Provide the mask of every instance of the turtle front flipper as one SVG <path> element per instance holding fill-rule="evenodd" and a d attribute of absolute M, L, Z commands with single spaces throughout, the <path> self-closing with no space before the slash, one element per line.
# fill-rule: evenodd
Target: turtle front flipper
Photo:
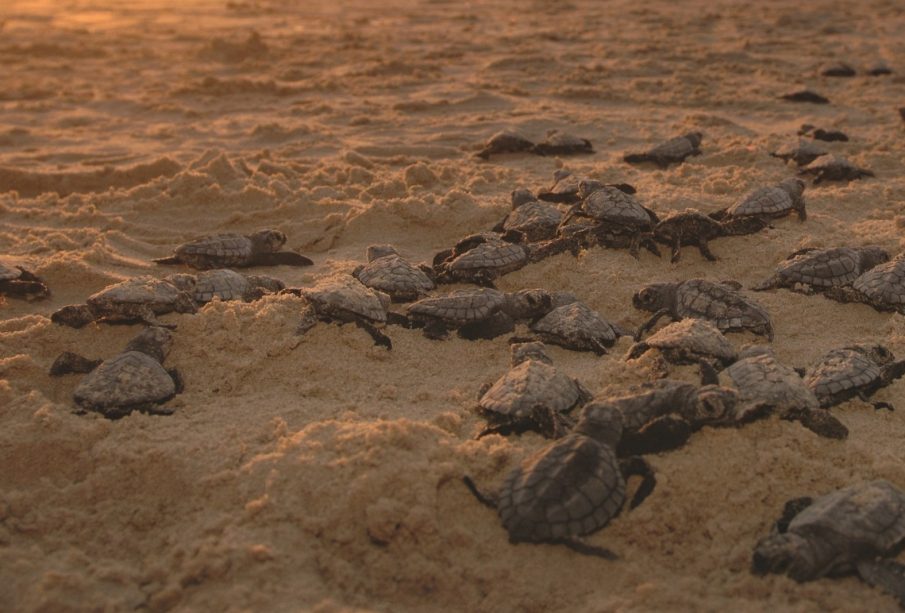
<path fill-rule="evenodd" d="M 826 409 L 808 409 L 799 413 L 787 416 L 786 419 L 794 419 L 798 421 L 805 427 L 821 437 L 839 440 L 845 440 L 848 436 L 849 432 L 847 427 Z"/>
<path fill-rule="evenodd" d="M 650 331 L 663 316 L 670 316 L 670 309 L 660 309 L 654 313 L 648 321 L 641 326 L 638 329 L 633 340 L 640 341 L 644 334 Z"/>
<path fill-rule="evenodd" d="M 179 265 L 183 263 L 181 259 L 177 256 L 169 256 L 171 257 L 152 259 L 152 263 L 153 262 L 160 265 Z"/>
<path fill-rule="evenodd" d="M 769 223 L 766 219 L 754 216 L 738 217 L 721 220 L 723 230 L 726 236 L 740 236 L 754 234 L 768 227 Z"/>
<path fill-rule="evenodd" d="M 361 318 L 353 318 L 352 320 L 356 326 L 368 333 L 374 342 L 375 345 L 384 347 L 390 351 L 392 348 L 392 342 L 390 338 L 378 329 L 370 322 Z"/>
<path fill-rule="evenodd" d="M 480 490 L 474 482 L 469 476 L 466 475 L 462 477 L 463 482 L 469 490 L 480 503 L 495 510 L 497 509 L 497 496 L 486 494 Z"/>
<path fill-rule="evenodd" d="M 277 265 L 298 266 L 310 266 L 314 264 L 312 260 L 298 253 L 290 251 L 282 251 L 280 252 L 255 254 L 251 260 L 249 265 L 256 266 L 273 266 Z"/>
<path fill-rule="evenodd" d="M 632 497 L 629 508 L 633 509 L 640 505 L 653 491 L 656 485 L 656 479 L 654 471 L 648 462 L 644 459 L 636 456 L 619 460 L 619 464 L 623 477 L 627 481 L 632 476 L 640 476 L 642 481 Z"/>
<path fill-rule="evenodd" d="M 868 302 L 863 294 L 859 291 L 850 286 L 834 286 L 826 289 L 823 293 L 824 296 L 828 298 L 842 303 L 861 302 Z"/>
<path fill-rule="evenodd" d="M 583 555 L 598 557 L 610 560 L 619 560 L 618 555 L 606 548 L 591 545 L 577 539 L 564 539 L 560 541 L 555 541 L 555 543 L 563 545 L 574 551 Z"/>
<path fill-rule="evenodd" d="M 699 237 L 697 243 L 697 247 L 700 253 L 703 257 L 709 261 L 717 261 L 718 258 L 712 253 L 709 247 L 708 243 L 706 239 L 702 237 Z"/>
<path fill-rule="evenodd" d="M 692 434 L 692 428 L 688 421 L 677 415 L 670 414 L 659 416 L 651 420 L 636 432 L 625 432 L 618 446 L 618 456 L 632 456 L 658 453 L 678 448 L 684 444 Z"/>
<path fill-rule="evenodd" d="M 778 520 L 774 523 L 774 531 L 780 534 L 787 532 L 789 525 L 796 516 L 813 503 L 813 498 L 809 497 L 798 497 L 787 501 L 784 506 L 782 514 Z"/>
<path fill-rule="evenodd" d="M 60 354 L 53 363 L 48 374 L 52 376 L 62 376 L 68 374 L 85 374 L 92 371 L 102 363 L 102 360 L 92 360 L 75 353 L 66 351 Z"/>
<path fill-rule="evenodd" d="M 139 312 L 137 314 L 136 319 L 145 323 L 150 326 L 157 326 L 159 327 L 173 330 L 177 328 L 177 324 L 166 324 L 159 321 L 154 312 L 148 305 L 143 305 Z"/>
<path fill-rule="evenodd" d="M 772 289 L 779 287 L 780 280 L 778 276 L 774 274 L 774 275 L 763 281 L 750 287 L 751 291 L 764 291 Z"/>
<path fill-rule="evenodd" d="M 680 260 L 681 254 L 681 248 L 682 244 L 681 235 L 677 235 L 673 242 L 672 246 L 671 257 L 671 263 L 676 263 Z"/>
<path fill-rule="evenodd" d="M 905 608 L 905 565 L 894 560 L 882 558 L 857 561 L 855 565 L 859 575 L 865 582 L 886 592 L 895 597 L 901 606 Z"/>

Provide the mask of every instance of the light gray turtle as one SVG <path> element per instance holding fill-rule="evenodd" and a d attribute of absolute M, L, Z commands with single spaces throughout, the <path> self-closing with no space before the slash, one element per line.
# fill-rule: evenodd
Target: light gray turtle
<path fill-rule="evenodd" d="M 580 382 L 561 373 L 553 365 L 540 343 L 528 343 L 530 351 L 523 350 L 522 343 L 516 343 L 511 346 L 511 369 L 494 383 L 483 386 L 479 398 L 478 410 L 489 422 L 479 435 L 520 433 L 529 430 L 535 430 L 550 438 L 558 438 L 566 432 L 570 424 L 565 414 L 589 401 L 591 395 Z"/>
<path fill-rule="evenodd" d="M 434 282 L 428 274 L 431 270 L 425 266 L 415 266 L 400 256 L 391 245 L 372 245 L 367 249 L 368 264 L 356 267 L 352 274 L 367 287 L 389 294 L 393 302 L 407 302 L 419 299 L 435 287 Z"/>
<path fill-rule="evenodd" d="M 765 220 L 786 216 L 795 210 L 800 221 L 804 221 L 806 217 L 805 201 L 803 195 L 805 184 L 801 179 L 791 178 L 782 181 L 775 185 L 756 189 L 746 194 L 737 202 L 729 207 L 710 214 L 710 216 L 719 221 L 730 219 L 751 218 Z"/>
<path fill-rule="evenodd" d="M 822 407 L 831 407 L 854 397 L 858 397 L 866 402 L 870 402 L 867 398 L 880 389 L 888 385 L 905 374 L 905 360 L 896 361 L 894 354 L 885 347 L 878 344 L 857 344 L 832 350 L 809 369 L 804 382 L 814 392 Z M 876 408 L 893 408 L 887 403 L 873 403 Z"/>
<path fill-rule="evenodd" d="M 608 406 L 617 409 L 621 417 L 622 434 L 616 447 L 619 457 L 657 453 L 677 448 L 684 444 L 693 433 L 705 426 L 722 426 L 737 425 L 738 393 L 733 389 L 716 385 L 700 386 L 680 381 L 663 379 L 631 387 L 623 391 L 596 398 L 585 407 L 585 411 L 590 411 L 599 406 Z"/>
<path fill-rule="evenodd" d="M 168 327 L 176 326 L 161 324 L 155 316 L 172 312 L 185 313 L 194 313 L 197 309 L 191 294 L 168 280 L 145 276 L 140 276 L 107 287 L 90 296 L 85 304 L 65 306 L 52 314 L 51 320 L 56 323 L 78 328 L 95 321 L 108 323 L 127 322 L 143 322 L 153 325 Z"/>
<path fill-rule="evenodd" d="M 608 321 L 584 303 L 577 301 L 559 306 L 531 324 L 530 328 L 541 341 L 577 351 L 591 351 L 599 355 L 604 355 L 620 336 L 630 336 L 631 333 Z"/>
<path fill-rule="evenodd" d="M 488 159 L 493 155 L 512 153 L 532 152 L 535 144 L 520 134 L 510 131 L 505 130 L 496 133 L 489 138 L 484 144 L 481 150 L 475 154 L 477 158 Z"/>
<path fill-rule="evenodd" d="M 582 554 L 614 559 L 616 555 L 607 549 L 586 544 L 581 538 L 602 528 L 621 512 L 626 500 L 626 481 L 632 475 L 640 475 L 644 479 L 629 504 L 633 509 L 653 491 L 656 481 L 651 467 L 641 458 L 618 460 L 613 449 L 621 434 L 617 411 L 607 406 L 584 412 L 573 432 L 527 457 L 509 473 L 497 494 L 483 494 L 468 475 L 463 478 L 466 485 L 480 502 L 497 511 L 512 543 L 547 543 L 562 544 Z"/>
<path fill-rule="evenodd" d="M 561 155 L 590 154 L 595 152 L 590 141 L 568 133 L 558 131 L 554 129 L 547 132 L 545 139 L 534 146 L 532 150 L 535 153 L 542 156 Z"/>
<path fill-rule="evenodd" d="M 179 274 L 169 276 L 164 279 L 190 294 L 196 304 L 205 304 L 217 298 L 222 301 L 239 300 L 250 302 L 259 299 L 267 293 L 275 293 L 284 289 L 285 285 L 282 281 L 268 276 L 260 275 L 244 275 L 229 269 L 217 269 L 202 272 L 197 275 Z"/>
<path fill-rule="evenodd" d="M 823 293 L 827 297 L 842 302 L 861 302 L 867 304 L 880 311 L 897 311 L 905 314 L 905 254 L 900 254 L 890 261 L 876 266 L 866 271 L 856 278 L 850 287 L 846 286 L 832 287 Z"/>
<path fill-rule="evenodd" d="M 0 295 L 4 295 L 31 300 L 46 298 L 50 292 L 45 282 L 36 275 L 21 266 L 8 264 L 0 263 Z"/>
<path fill-rule="evenodd" d="M 159 406 L 183 390 L 182 379 L 175 369 L 167 370 L 161 365 L 171 349 L 172 339 L 170 332 L 160 327 L 153 326 L 147 328 L 129 342 L 123 352 L 103 362 L 90 360 L 68 352 L 60 356 L 51 368 L 51 374 L 60 375 L 75 372 L 90 372 L 74 390 L 74 400 L 81 409 L 100 413 L 110 419 L 122 418 L 135 410 L 155 414 L 172 414 L 171 410 Z"/>
<path fill-rule="evenodd" d="M 837 439 L 845 439 L 849 430 L 826 410 L 821 408 L 818 399 L 795 370 L 780 363 L 775 357 L 771 348 L 764 346 L 752 346 L 740 352 L 739 359 L 722 372 L 727 384 L 737 389 L 739 393 L 739 403 L 736 417 L 738 424 L 752 421 L 773 413 L 777 414 L 783 419 L 798 421 L 804 426 L 822 437 Z M 720 382 L 716 372 L 708 368 L 707 363 L 702 363 L 702 382 L 715 385 Z"/>
<path fill-rule="evenodd" d="M 672 138 L 643 153 L 633 153 L 624 155 L 624 161 L 631 164 L 653 163 L 662 168 L 666 168 L 672 164 L 682 163 L 687 157 L 701 155 L 700 147 L 703 137 L 701 132 L 692 132 L 684 135 Z"/>
<path fill-rule="evenodd" d="M 768 313 L 761 305 L 747 298 L 739 292 L 734 284 L 712 282 L 701 279 L 692 279 L 688 281 L 650 284 L 634 294 L 633 303 L 636 308 L 655 313 L 638 331 L 636 340 L 653 327 L 660 318 L 669 315 L 674 321 L 686 318 L 707 319 L 723 332 L 748 330 L 756 334 L 767 336 L 769 340 L 773 340 L 773 326 Z"/>
<path fill-rule="evenodd" d="M 391 340 L 376 327 L 387 322 L 387 313 L 391 300 L 387 294 L 367 287 L 351 275 L 341 273 L 318 279 L 313 286 L 302 288 L 289 288 L 282 292 L 304 297 L 314 310 L 314 317 L 305 315 L 299 329 L 302 334 L 312 327 L 318 320 L 328 322 L 353 323 L 368 333 L 376 344 L 391 349 L 392 345 Z"/>
<path fill-rule="evenodd" d="M 686 318 L 670 324 L 659 330 L 645 340 L 637 342 L 628 350 L 626 360 L 637 359 L 650 351 L 654 351 L 663 359 L 672 364 L 699 364 L 703 359 L 718 369 L 727 366 L 737 359 L 738 353 L 716 325 L 704 319 Z"/>
<path fill-rule="evenodd" d="M 493 287 L 493 281 L 500 276 L 523 267 L 528 261 L 529 250 L 522 243 L 525 236 L 518 232 L 508 232 L 502 236 L 491 233 L 474 234 L 459 241 L 453 249 L 438 253 L 434 258 L 434 269 L 437 283 L 471 282 L 487 287 Z"/>
<path fill-rule="evenodd" d="M 889 254 L 877 245 L 851 248 L 847 247 L 824 249 L 815 249 L 811 248 L 799 250 L 791 254 L 779 264 L 771 277 L 752 287 L 756 292 L 781 287 L 807 293 L 812 293 L 836 286 L 848 285 L 854 282 L 860 275 L 876 266 L 889 260 Z"/>
<path fill-rule="evenodd" d="M 830 152 L 824 147 L 811 140 L 798 139 L 797 143 L 788 143 L 781 146 L 769 155 L 782 159 L 787 162 L 791 160 L 795 162 L 798 166 L 805 166 L 819 157 L 827 154 Z"/>
<path fill-rule="evenodd" d="M 537 194 L 537 198 L 543 201 L 566 204 L 573 204 L 579 202 L 582 198 L 595 189 L 599 189 L 607 185 L 617 188 L 627 194 L 636 194 L 635 188 L 628 184 L 605 184 L 595 179 L 580 175 L 575 175 L 565 169 L 560 169 L 554 172 L 554 181 L 551 187 L 541 191 Z M 581 189 L 581 184 L 585 184 L 585 190 Z"/>
<path fill-rule="evenodd" d="M 557 229 L 563 217 L 562 211 L 555 205 L 538 201 L 528 189 L 518 189 L 511 192 L 512 210 L 499 224 L 493 228 L 494 232 L 505 233 L 509 231 L 515 231 L 524 235 L 526 241 L 533 242 L 552 239 L 556 235 Z"/>
<path fill-rule="evenodd" d="M 277 230 L 265 229 L 246 235 L 231 233 L 221 234 L 203 237 L 178 246 L 172 257 L 153 259 L 155 263 L 167 265 L 184 264 L 201 270 L 219 268 L 284 265 L 297 266 L 308 266 L 314 264 L 310 259 L 292 251 L 279 251 L 287 239 L 285 234 Z"/>
<path fill-rule="evenodd" d="M 755 547 L 752 559 L 752 572 L 761 575 L 771 573 L 784 574 L 799 582 L 854 573 L 871 586 L 878 587 L 894 596 L 901 606 L 905 607 L 905 566 L 891 559 L 900 551 L 905 540 L 905 493 L 884 479 L 855 484 L 826 494 L 815 499 L 807 497 L 794 499 L 787 502 L 782 516 L 771 534 L 759 540 Z"/>
<path fill-rule="evenodd" d="M 837 155 L 829 155 L 818 158 L 801 169 L 799 173 L 803 175 L 814 175 L 813 183 L 816 185 L 826 181 L 843 181 L 847 182 L 867 177 L 875 177 L 873 171 L 855 166 L 845 158 Z"/>

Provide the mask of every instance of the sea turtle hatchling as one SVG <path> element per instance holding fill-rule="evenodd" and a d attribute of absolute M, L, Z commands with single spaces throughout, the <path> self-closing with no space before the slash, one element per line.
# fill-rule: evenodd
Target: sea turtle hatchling
<path fill-rule="evenodd" d="M 855 166 L 845 158 L 837 155 L 827 155 L 817 159 L 802 168 L 799 172 L 803 175 L 814 175 L 813 183 L 816 185 L 826 181 L 847 181 L 857 180 L 866 177 L 875 177 L 873 171 Z"/>
<path fill-rule="evenodd" d="M 687 318 L 672 323 L 662 328 L 646 339 L 635 343 L 629 350 L 626 356 L 626 360 L 634 360 L 651 351 L 655 351 L 666 361 L 673 364 L 698 364 L 704 359 L 716 368 L 722 368 L 737 360 L 738 354 L 734 347 L 715 325 L 705 319 Z"/>
<path fill-rule="evenodd" d="M 246 235 L 230 233 L 203 237 L 178 246 L 171 257 L 155 259 L 155 263 L 169 265 L 184 264 L 197 269 L 284 265 L 299 266 L 308 266 L 314 264 L 310 259 L 292 251 L 279 251 L 287 239 L 285 234 L 277 230 L 265 229 Z"/>
<path fill-rule="evenodd" d="M 795 143 L 788 143 L 781 146 L 771 153 L 770 155 L 781 159 L 787 162 L 791 160 L 795 162 L 798 166 L 804 166 L 821 156 L 826 155 L 830 152 L 824 147 L 811 140 L 806 140 L 800 139 Z"/>
<path fill-rule="evenodd" d="M 797 89 L 782 95 L 779 98 L 787 101 L 818 104 L 829 104 L 830 100 L 824 96 L 818 93 L 808 89 Z"/>
<path fill-rule="evenodd" d="M 829 142 L 849 142 L 849 136 L 843 132 L 838 130 L 828 130 L 814 126 L 810 124 L 804 124 L 799 128 L 798 135 L 803 136 L 809 136 L 814 139 Z"/>
<path fill-rule="evenodd" d="M 820 359 L 809 369 L 804 381 L 817 397 L 821 406 L 827 408 L 838 404 L 853 397 L 858 397 L 867 402 L 870 395 L 905 375 L 905 360 L 896 361 L 893 353 L 880 344 L 856 344 L 831 350 Z M 893 408 L 887 403 L 873 403 L 876 408 Z"/>
<path fill-rule="evenodd" d="M 494 383 L 483 386 L 479 397 L 478 412 L 488 420 L 488 425 L 478 434 L 478 438 L 491 434 L 502 434 L 519 433 L 529 430 L 539 431 L 548 438 L 558 438 L 566 432 L 570 423 L 565 415 L 588 401 L 592 396 L 580 382 L 563 374 L 555 368 L 540 343 L 528 343 L 531 351 L 525 351 L 522 343 L 513 343 L 511 347 L 511 369 Z"/>
<path fill-rule="evenodd" d="M 517 189 L 512 192 L 511 197 L 512 209 L 502 221 L 493 228 L 493 232 L 505 233 L 509 231 L 521 232 L 527 242 L 535 242 L 552 239 L 555 235 L 563 216 L 562 210 L 554 204 L 538 201 L 528 189 Z"/>
<path fill-rule="evenodd" d="M 48 287 L 39 277 L 21 266 L 8 264 L 0 263 L 0 294 L 30 300 L 45 298 L 50 294 Z"/>
<path fill-rule="evenodd" d="M 905 314 L 905 254 L 900 254 L 888 262 L 876 266 L 866 271 L 856 278 L 850 286 L 839 286 L 830 288 L 823 293 L 826 297 L 842 302 L 861 302 L 867 304 L 880 311 L 897 311 Z"/>
<path fill-rule="evenodd" d="M 649 162 L 653 163 L 662 168 L 666 168 L 672 164 L 682 163 L 687 157 L 701 155 L 700 147 L 703 137 L 701 132 L 692 132 L 684 135 L 672 138 L 643 153 L 633 153 L 624 155 L 624 161 L 631 164 L 639 164 Z"/>
<path fill-rule="evenodd" d="M 826 77 L 854 77 L 856 73 L 855 69 L 847 63 L 839 61 L 827 63 L 820 67 L 819 74 Z"/>
<path fill-rule="evenodd" d="M 817 498 L 797 498 L 786 502 L 784 513 L 771 534 L 759 540 L 754 549 L 751 568 L 753 573 L 760 575 L 771 573 L 785 574 L 797 582 L 804 582 L 826 577 L 855 573 L 867 583 L 890 593 L 905 607 L 905 566 L 891 559 L 900 551 L 905 540 L 905 492 L 884 479 L 855 484 L 823 495 Z"/>
<path fill-rule="evenodd" d="M 687 318 L 707 319 L 723 332 L 748 330 L 756 334 L 767 336 L 769 340 L 773 340 L 773 326 L 768 313 L 762 306 L 742 295 L 734 285 L 726 283 L 715 283 L 701 279 L 692 279 L 680 282 L 653 283 L 643 288 L 634 294 L 633 303 L 636 308 L 654 312 L 653 316 L 638 330 L 637 339 L 653 327 L 660 318 L 667 315 L 676 320 Z"/>
<path fill-rule="evenodd" d="M 578 202 L 591 191 L 607 186 L 613 187 L 627 194 L 633 194 L 637 192 L 633 186 L 624 183 L 616 184 L 606 184 L 598 180 L 588 177 L 574 174 L 564 169 L 560 169 L 554 172 L 554 181 L 551 187 L 538 191 L 537 198 L 543 201 L 564 204 L 573 204 Z M 580 187 L 584 184 L 584 190 Z"/>
<path fill-rule="evenodd" d="M 728 219 L 753 218 L 766 220 L 786 216 L 795 210 L 800 221 L 804 221 L 806 217 L 806 210 L 804 197 L 805 183 L 799 178 L 789 178 L 774 185 L 756 189 L 746 194 L 730 207 L 711 213 L 710 216 L 721 221 Z"/>
<path fill-rule="evenodd" d="M 811 293 L 824 290 L 831 287 L 851 284 L 863 273 L 889 260 L 889 255 L 885 250 L 877 246 L 844 247 L 825 249 L 804 249 L 794 252 L 779 264 L 771 277 L 752 287 L 756 292 L 780 287 Z"/>
<path fill-rule="evenodd" d="M 641 458 L 618 460 L 613 448 L 621 435 L 618 413 L 610 407 L 601 407 L 592 411 L 585 411 L 572 432 L 527 457 L 507 475 L 497 494 L 483 494 L 468 475 L 462 480 L 480 502 L 497 511 L 511 543 L 544 543 L 563 544 L 582 554 L 614 559 L 616 555 L 607 549 L 588 544 L 580 539 L 604 527 L 622 510 L 626 500 L 626 482 L 630 475 L 640 475 L 644 479 L 632 498 L 630 507 L 635 508 L 653 491 L 656 481 L 651 467 Z"/>
<path fill-rule="evenodd" d="M 327 322 L 353 323 L 368 333 L 376 344 L 391 349 L 392 341 L 375 326 L 387 323 L 387 312 L 391 302 L 390 298 L 387 294 L 367 287 L 351 275 L 339 273 L 331 276 L 320 278 L 310 287 L 285 289 L 283 293 L 291 294 L 305 298 L 313 309 L 313 313 L 309 312 L 305 314 L 299 327 L 300 334 L 308 331 L 319 320 Z"/>
<path fill-rule="evenodd" d="M 108 323 L 125 322 L 143 322 L 153 325 L 161 325 L 156 316 L 172 312 L 193 313 L 198 310 L 191 294 L 168 280 L 145 276 L 140 276 L 107 287 L 90 296 L 85 304 L 65 306 L 52 314 L 51 320 L 56 323 L 78 328 L 95 321 Z"/>
<path fill-rule="evenodd" d="M 164 279 L 190 294 L 195 303 L 202 305 L 217 299 L 222 301 L 241 300 L 247 302 L 251 302 L 260 298 L 267 293 L 275 293 L 284 289 L 285 285 L 282 281 L 268 276 L 260 275 L 244 275 L 229 269 L 216 269 L 201 272 L 197 275 L 181 274 L 169 275 Z"/>
<path fill-rule="evenodd" d="M 672 211 L 657 223 L 652 230 L 652 235 L 655 240 L 671 247 L 671 262 L 676 263 L 681 258 L 681 246 L 696 246 L 702 257 L 710 261 L 719 259 L 709 249 L 709 241 L 726 236 L 750 234 L 762 229 L 767 225 L 763 220 L 752 217 L 726 218 L 720 222 L 694 208 L 688 208 L 681 211 Z"/>
<path fill-rule="evenodd" d="M 532 151 L 536 154 L 543 156 L 585 154 L 590 154 L 594 153 L 593 146 L 589 140 L 567 133 L 556 130 L 548 131 L 544 140 L 538 143 L 533 147 Z"/>
<path fill-rule="evenodd" d="M 129 342 L 123 352 L 100 363 L 85 359 L 75 354 L 65 353 L 58 358 L 51 370 L 52 374 L 59 375 L 75 372 L 90 372 L 75 389 L 73 396 L 76 404 L 82 409 L 99 413 L 110 419 L 122 418 L 135 410 L 155 414 L 171 414 L 172 410 L 160 406 L 182 390 L 182 379 L 175 369 L 166 370 L 161 364 L 170 351 L 172 340 L 170 332 L 164 328 L 153 326 L 147 328 Z M 88 368 L 79 367 L 87 364 Z"/>
<path fill-rule="evenodd" d="M 434 258 L 434 271 L 438 283 L 470 282 L 492 288 L 495 278 L 523 267 L 529 260 L 529 249 L 523 244 L 524 236 L 519 232 L 511 231 L 501 236 L 491 233 L 476 234 L 460 240 L 453 249 L 438 253 Z"/>
<path fill-rule="evenodd" d="M 511 131 L 506 130 L 495 133 L 484 144 L 481 150 L 475 154 L 477 158 L 488 159 L 493 155 L 497 155 L 511 153 L 531 152 L 535 145 L 534 143 L 518 133 Z"/>
<path fill-rule="evenodd" d="M 367 287 L 383 292 L 389 295 L 393 302 L 407 302 L 415 300 L 425 295 L 436 286 L 434 282 L 424 269 L 428 267 L 415 266 L 400 256 L 391 245 L 371 245 L 367 251 L 368 264 L 356 267 L 352 275 Z"/>
<path fill-rule="evenodd" d="M 591 351 L 599 355 L 607 354 L 607 348 L 612 346 L 620 336 L 631 336 L 629 332 L 603 318 L 600 314 L 582 302 L 577 301 L 557 307 L 530 325 L 530 329 L 541 341 L 577 351 Z"/>

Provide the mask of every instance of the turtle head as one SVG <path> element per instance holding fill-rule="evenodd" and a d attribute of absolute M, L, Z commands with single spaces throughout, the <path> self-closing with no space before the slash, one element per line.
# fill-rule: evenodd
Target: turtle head
<path fill-rule="evenodd" d="M 533 341 L 529 342 L 514 343 L 510 346 L 511 360 L 511 366 L 515 367 L 519 364 L 528 360 L 540 361 L 552 365 L 552 361 L 545 351 L 546 348 L 543 342 Z"/>
<path fill-rule="evenodd" d="M 285 283 L 278 279 L 263 275 L 248 275 L 247 279 L 251 287 L 271 293 L 276 293 L 285 289 Z"/>
<path fill-rule="evenodd" d="M 606 402 L 592 402 L 585 406 L 574 429 L 574 433 L 580 433 L 608 446 L 615 447 L 622 437 L 623 429 L 623 420 L 621 411 L 614 405 Z"/>
<path fill-rule="evenodd" d="M 532 319 L 546 315 L 554 308 L 554 295 L 545 289 L 533 288 L 506 293 L 503 311 L 515 320 L 525 319 Z"/>
<path fill-rule="evenodd" d="M 887 251 L 879 246 L 870 245 L 860 249 L 860 260 L 862 272 L 871 269 L 878 265 L 889 261 L 889 255 Z"/>
<path fill-rule="evenodd" d="M 705 385 L 698 390 L 697 400 L 694 404 L 693 414 L 690 419 L 697 424 L 721 424 L 730 423 L 735 421 L 739 400 L 738 393 L 733 389 L 715 385 Z"/>
<path fill-rule="evenodd" d="M 778 187 L 790 195 L 793 201 L 798 201 L 802 196 L 805 189 L 805 182 L 799 178 L 795 177 L 784 180 L 778 184 Z"/>
<path fill-rule="evenodd" d="M 703 134 L 700 132 L 692 132 L 685 135 L 685 137 L 692 145 L 695 148 L 699 147 L 703 139 Z"/>
<path fill-rule="evenodd" d="M 124 351 L 136 351 L 147 354 L 159 362 L 163 362 L 170 350 L 172 343 L 172 335 L 168 330 L 159 326 L 149 326 L 129 342 Z"/>
<path fill-rule="evenodd" d="M 536 201 L 537 199 L 528 188 L 519 188 L 511 192 L 511 206 L 513 210 L 527 203 Z"/>
<path fill-rule="evenodd" d="M 252 241 L 253 247 L 255 253 L 274 253 L 280 250 L 285 243 L 287 239 L 286 235 L 281 231 L 270 229 L 264 229 L 249 235 L 249 239 Z"/>
<path fill-rule="evenodd" d="M 370 245 L 367 249 L 367 257 L 369 263 L 379 258 L 394 255 L 399 255 L 395 248 L 391 245 L 387 244 L 381 244 L 377 245 Z"/>
<path fill-rule="evenodd" d="M 877 344 L 864 343 L 862 344 L 854 344 L 845 348 L 858 352 L 879 366 L 888 364 L 894 361 L 895 357 L 893 353 L 883 345 Z"/>
<path fill-rule="evenodd" d="M 64 325 L 75 328 L 80 328 L 94 321 L 96 317 L 94 313 L 87 304 L 82 304 L 78 305 L 71 305 L 65 306 L 55 312 L 51 316 L 51 321 L 57 324 Z"/>
<path fill-rule="evenodd" d="M 761 576 L 769 573 L 786 574 L 797 581 L 804 581 L 815 577 L 817 570 L 814 552 L 807 540 L 796 534 L 787 532 L 782 534 L 772 534 L 760 540 L 756 546 L 752 558 L 752 572 Z"/>
<path fill-rule="evenodd" d="M 189 274 L 179 273 L 180 274 L 175 274 L 164 277 L 164 280 L 175 286 L 180 290 L 184 292 L 193 293 L 195 290 L 197 279 L 194 275 Z"/>
<path fill-rule="evenodd" d="M 643 288 L 633 295 L 633 305 L 638 309 L 653 312 L 668 307 L 675 291 L 676 283 L 654 283 Z"/>

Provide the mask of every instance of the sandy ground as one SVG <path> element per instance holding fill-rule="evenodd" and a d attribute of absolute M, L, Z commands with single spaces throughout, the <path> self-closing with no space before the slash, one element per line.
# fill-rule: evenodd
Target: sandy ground
<path fill-rule="evenodd" d="M 690 248 L 679 262 L 600 249 L 552 258 L 503 277 L 499 287 L 569 289 L 615 322 L 635 327 L 647 318 L 631 306 L 630 295 L 646 282 L 697 277 L 756 283 L 795 248 L 875 243 L 899 253 L 905 221 L 905 131 L 895 108 L 905 105 L 905 7 L 897 1 L 780 3 L 486 2 L 405 1 L 286 2 L 274 0 L 104 3 L 99 0 L 5 0 L 0 8 L 0 255 L 30 265 L 53 289 L 46 302 L 5 301 L 0 315 L 0 610 L 341 610 L 409 611 L 894 610 L 896 602 L 850 577 L 805 584 L 748 573 L 750 554 L 787 499 L 881 476 L 905 487 L 905 413 L 876 411 L 856 400 L 833 410 L 852 432 L 844 443 L 819 438 L 795 423 L 771 419 L 739 429 L 703 429 L 681 450 L 650 457 L 660 483 L 650 499 L 589 539 L 620 554 L 616 562 L 587 558 L 559 546 L 510 545 L 495 514 L 476 503 L 459 481 L 466 472 L 491 489 L 519 459 L 546 443 L 538 435 L 471 440 L 483 422 L 472 412 L 479 387 L 508 370 L 507 340 L 430 342 L 417 331 L 389 328 L 395 348 L 387 353 L 354 326 L 319 325 L 304 336 L 294 335 L 304 301 L 287 295 L 249 304 L 213 303 L 194 315 L 164 316 L 179 327 L 167 365 L 181 368 L 187 385 L 170 418 L 137 414 L 115 422 L 72 413 L 77 375 L 53 380 L 47 368 L 64 349 L 104 358 L 120 350 L 138 326 L 90 326 L 79 331 L 50 324 L 48 314 L 114 282 L 140 274 L 167 274 L 149 262 L 184 241 L 209 232 L 279 228 L 316 266 L 269 270 L 295 287 L 355 266 L 371 243 L 392 242 L 413 260 L 424 260 L 465 234 L 489 228 L 505 214 L 511 189 L 545 187 L 558 167 L 636 185 L 641 199 L 655 210 L 725 207 L 749 189 L 779 181 L 795 171 L 766 154 L 807 122 L 848 132 L 852 140 L 828 147 L 875 171 L 877 179 L 807 189 L 808 221 L 786 218 L 761 234 L 712 242 L 720 262 L 708 263 Z M 775 320 L 777 355 L 788 364 L 807 365 L 831 347 L 877 339 L 905 357 L 905 318 L 780 290 L 757 296 Z M 555 127 L 591 138 L 598 153 L 580 158 L 505 157 L 488 163 L 473 159 L 474 144 L 507 126 L 536 139 Z M 625 363 L 625 339 L 605 358 L 551 348 L 556 365 L 597 393 L 647 379 L 646 363 Z M 692 129 L 704 132 L 704 154 L 667 171 L 627 166 L 620 155 Z M 843 59 L 860 69 L 882 59 L 897 72 L 885 78 L 821 79 L 818 65 Z M 831 105 L 795 105 L 775 98 L 800 84 L 829 96 Z M 875 397 L 905 407 L 905 382 L 898 382 Z M 756 338 L 735 334 L 738 347 Z"/>

